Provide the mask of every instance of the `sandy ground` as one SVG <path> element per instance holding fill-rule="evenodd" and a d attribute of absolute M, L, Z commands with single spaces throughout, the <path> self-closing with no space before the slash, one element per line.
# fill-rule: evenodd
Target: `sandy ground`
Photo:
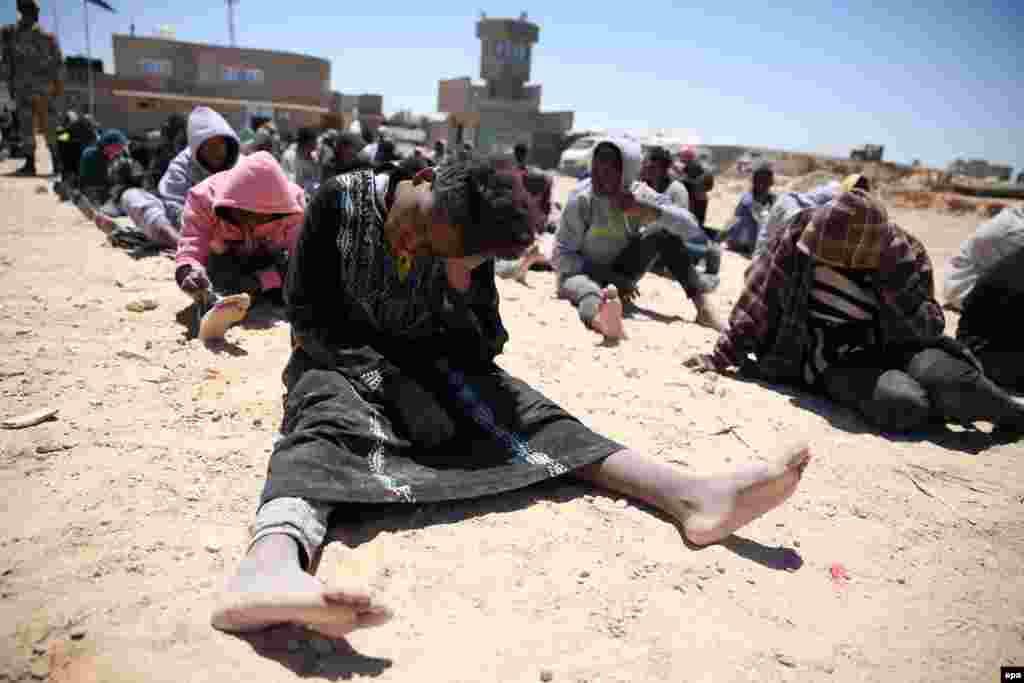
<path fill-rule="evenodd" d="M 109 681 L 263 681 L 376 679 L 382 681 L 994 681 L 1001 665 L 1024 663 L 1024 444 L 993 445 L 989 425 L 900 438 L 876 435 L 859 420 L 806 394 L 687 372 L 681 360 L 713 344 L 714 334 L 692 324 L 693 310 L 675 284 L 653 275 L 643 281 L 640 306 L 648 312 L 626 321 L 630 340 L 612 349 L 582 328 L 568 304 L 555 300 L 552 274 L 532 272 L 529 287 L 502 280 L 503 314 L 513 338 L 500 362 L 605 433 L 685 469 L 712 470 L 769 457 L 794 439 L 810 439 L 817 456 L 792 502 L 719 546 L 690 550 L 673 524 L 627 501 L 566 481 L 476 502 L 393 509 L 380 518 L 362 521 L 326 550 L 319 576 L 371 587 L 398 611 L 394 622 L 335 643 L 294 633 L 250 642 L 216 632 L 207 624 L 215 596 L 242 556 L 280 412 L 280 373 L 288 353 L 288 326 L 263 324 L 233 329 L 219 352 L 187 339 L 175 316 L 189 303 L 171 282 L 172 263 L 162 256 L 137 260 L 114 248 L 71 207 L 35 190 L 43 181 L 0 178 L 0 393 L 0 418 L 55 406 L 58 420 L 0 434 L 0 680 Z M 894 210 L 895 219 L 924 239 L 939 268 L 980 218 Z M 745 260 L 727 253 L 716 303 L 725 314 L 738 294 Z M 712 199 L 711 223 L 722 223 L 734 206 L 738 187 L 724 183 Z M 125 306 L 142 298 L 157 301 L 157 309 L 135 314 Z"/>

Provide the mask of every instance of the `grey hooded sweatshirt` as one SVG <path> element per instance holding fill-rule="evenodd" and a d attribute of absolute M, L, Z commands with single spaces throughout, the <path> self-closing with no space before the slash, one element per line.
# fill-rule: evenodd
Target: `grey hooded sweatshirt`
<path fill-rule="evenodd" d="M 190 114 L 187 125 L 188 147 L 180 152 L 170 163 L 158 186 L 158 193 L 165 206 L 167 217 L 176 228 L 181 229 L 181 217 L 188 192 L 191 188 L 211 175 L 211 171 L 198 162 L 197 152 L 201 145 L 211 138 L 221 136 L 228 139 L 228 155 L 225 170 L 232 168 L 238 160 L 240 147 L 238 135 L 220 114 L 206 106 L 198 106 Z"/>
<path fill-rule="evenodd" d="M 662 215 L 654 222 L 645 225 L 614 208 L 608 198 L 596 194 L 589 179 L 581 182 L 569 195 L 555 238 L 553 259 L 560 281 L 584 272 L 587 262 L 607 266 L 613 263 L 632 238 L 653 231 L 666 230 L 684 239 L 694 230 L 700 229 L 695 217 L 687 209 L 674 205 L 669 195 L 658 193 L 638 180 L 642 161 L 642 150 L 639 144 L 629 140 L 608 138 L 600 141 L 594 146 L 595 152 L 601 144 L 611 144 L 618 149 L 623 161 L 623 188 L 632 192 L 640 204 L 657 207 Z"/>

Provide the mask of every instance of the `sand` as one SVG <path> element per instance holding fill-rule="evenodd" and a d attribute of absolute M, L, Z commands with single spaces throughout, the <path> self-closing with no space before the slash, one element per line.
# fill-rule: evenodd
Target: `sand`
<path fill-rule="evenodd" d="M 622 499 L 565 480 L 488 500 L 395 510 L 382 519 L 358 522 L 326 550 L 319 576 L 370 587 L 398 611 L 395 621 L 336 644 L 288 630 L 249 641 L 218 633 L 207 625 L 215 596 L 243 554 L 281 408 L 280 372 L 288 355 L 288 326 L 251 319 L 213 350 L 188 339 L 176 317 L 190 302 L 172 283 L 172 263 L 163 256 L 136 260 L 109 245 L 72 205 L 35 193 L 42 180 L 0 178 L 0 341 L 0 418 L 59 407 L 56 419 L 0 435 L 0 680 L 109 681 L 289 681 L 293 680 L 466 681 L 994 681 L 1001 665 L 1024 663 L 1024 444 L 993 445 L 989 425 L 897 438 L 880 437 L 853 415 L 805 394 L 732 379 L 691 374 L 681 361 L 713 344 L 715 334 L 692 324 L 694 312 L 676 285 L 655 275 L 643 280 L 639 305 L 650 313 L 627 320 L 628 341 L 605 348 L 554 294 L 552 274 L 531 272 L 528 286 L 500 280 L 503 316 L 513 338 L 499 361 L 604 433 L 683 468 L 712 470 L 767 458 L 795 439 L 809 439 L 817 455 L 793 501 L 719 546 L 690 550 L 669 521 Z M 893 209 L 893 218 L 925 240 L 939 269 L 981 217 Z M 744 260 L 727 252 L 715 303 L 725 314 L 739 293 Z M 744 183 L 723 181 L 712 197 L 710 223 L 724 223 Z M 158 307 L 134 313 L 126 305 L 150 298 Z"/>

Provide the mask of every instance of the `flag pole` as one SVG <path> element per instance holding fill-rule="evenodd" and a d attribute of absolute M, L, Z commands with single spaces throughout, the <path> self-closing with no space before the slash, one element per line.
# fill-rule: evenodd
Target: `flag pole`
<path fill-rule="evenodd" d="M 59 0 L 53 0 L 53 9 L 54 29 L 54 33 L 57 40 L 58 45 L 60 45 L 60 36 L 59 13 Z"/>
<path fill-rule="evenodd" d="M 88 0 L 83 0 L 83 5 L 85 20 L 85 31 L 86 41 L 88 81 L 89 107 L 89 115 L 95 117 L 94 107 L 95 103 L 93 64 L 91 47 L 88 4 Z"/>

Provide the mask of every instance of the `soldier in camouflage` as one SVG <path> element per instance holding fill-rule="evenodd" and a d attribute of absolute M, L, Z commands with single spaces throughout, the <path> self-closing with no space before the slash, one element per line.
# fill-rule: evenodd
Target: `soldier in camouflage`
<path fill-rule="evenodd" d="M 56 149 L 57 101 L 63 94 L 63 61 L 60 49 L 54 36 L 41 30 L 38 22 L 40 10 L 37 0 L 17 0 L 17 8 L 21 17 L 17 24 L 4 26 L 1 30 L 3 61 L 3 77 L 7 81 L 11 96 L 15 100 L 18 126 L 27 160 L 25 165 L 17 171 L 17 175 L 32 176 L 36 174 L 35 161 L 35 129 L 44 133 L 56 171 L 60 171 Z"/>

